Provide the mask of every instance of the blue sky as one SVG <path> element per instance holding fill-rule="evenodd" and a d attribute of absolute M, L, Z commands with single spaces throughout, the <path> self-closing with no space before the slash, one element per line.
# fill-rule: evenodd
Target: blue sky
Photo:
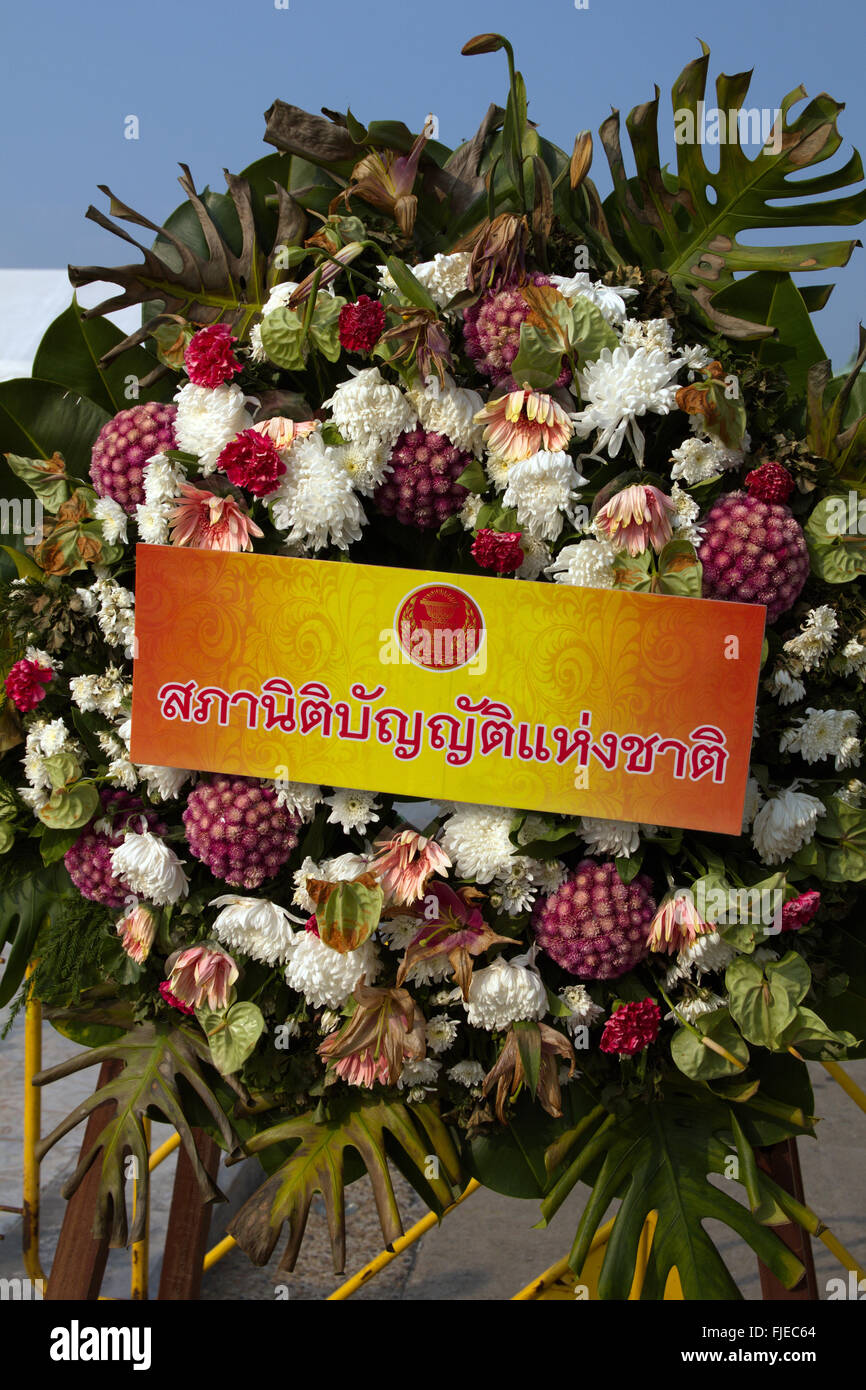
<path fill-rule="evenodd" d="M 440 117 L 440 138 L 451 146 L 473 133 L 490 100 L 505 101 L 504 55 L 463 59 L 458 49 L 474 33 L 495 29 L 510 36 L 527 83 L 531 115 L 547 136 L 568 150 L 579 128 L 596 129 L 614 105 L 624 114 L 660 86 L 665 115 L 663 155 L 674 155 L 670 87 L 682 67 L 699 52 L 698 36 L 711 45 L 711 76 L 755 68 L 748 104 L 776 108 L 782 96 L 802 82 L 811 97 L 824 89 L 847 104 L 839 122 L 845 141 L 833 164 L 850 155 L 852 144 L 866 150 L 866 97 L 862 69 L 866 24 L 861 0 L 790 0 L 783 6 L 737 0 L 703 8 L 680 0 L 588 0 L 588 8 L 576 10 L 574 0 L 437 0 L 366 0 L 270 0 L 82 0 L 40 0 L 40 4 L 6 6 L 0 77 L 0 113 L 4 138 L 0 161 L 7 213 L 0 223 L 0 267 L 37 267 L 118 262 L 126 259 L 123 246 L 83 217 L 89 202 L 106 207 L 96 185 L 106 183 L 123 199 L 159 222 L 182 200 L 176 180 L 178 161 L 188 162 L 198 186 L 223 187 L 222 167 L 236 171 L 265 152 L 262 113 L 277 96 L 312 110 L 350 106 L 360 119 L 399 118 L 417 130 L 430 110 Z M 851 354 L 866 301 L 866 253 L 856 250 L 847 269 L 818 278 L 843 280 L 815 324 L 838 370 Z M 592 174 L 604 195 L 611 186 L 598 140 Z M 124 139 L 124 120 L 138 116 L 139 140 Z M 830 237 L 857 235 L 841 228 Z"/>

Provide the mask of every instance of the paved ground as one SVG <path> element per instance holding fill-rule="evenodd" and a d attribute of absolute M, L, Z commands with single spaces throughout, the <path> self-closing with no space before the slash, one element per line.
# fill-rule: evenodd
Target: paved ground
<path fill-rule="evenodd" d="M 586 1193 L 579 1188 L 548 1230 L 531 1229 L 538 1216 L 535 1202 L 519 1202 L 480 1190 L 354 1296 L 361 1300 L 448 1301 L 505 1300 L 568 1251 Z M 812 1068 L 822 1140 L 800 1142 L 806 1198 L 841 1241 L 866 1266 L 866 1166 L 862 1161 L 866 1119 L 819 1065 Z M 275 1284 L 280 1246 L 269 1267 L 256 1270 L 238 1250 L 232 1253 L 206 1275 L 202 1295 L 206 1300 L 325 1299 L 343 1280 L 333 1274 L 324 1211 L 315 1203 L 296 1272 L 280 1286 Z M 0 1205 L 21 1204 L 21 1155 L 23 1027 L 20 1018 L 0 1048 Z M 81 1138 L 80 1129 L 62 1139 L 43 1162 L 42 1261 L 48 1267 L 66 1207 L 58 1188 L 75 1163 Z M 364 1180 L 349 1188 L 347 1271 L 352 1273 L 380 1251 L 382 1243 L 370 1187 Z M 43 1090 L 42 1134 L 49 1132 L 93 1087 L 96 1072 L 87 1070 Z M 754 1258 L 732 1233 L 707 1223 L 746 1300 L 761 1298 Z M 256 1184 L 260 1169 L 252 1162 L 224 1171 L 220 1180 L 231 1201 L 215 1208 L 211 1242 L 219 1240 L 232 1213 Z M 156 1288 L 174 1167 L 171 1159 L 156 1172 L 153 1186 L 151 1283 Z M 0 1211 L 0 1279 L 21 1276 L 20 1217 Z M 129 1264 L 127 1251 L 112 1252 L 102 1292 L 121 1299 L 128 1296 Z M 394 1183 L 407 1228 L 424 1214 L 424 1206 L 397 1174 Z M 820 1295 L 826 1296 L 827 1280 L 839 1276 L 841 1268 L 820 1241 L 814 1243 Z M 45 1025 L 43 1066 L 49 1066 L 77 1049 Z M 866 1089 L 866 1061 L 846 1065 L 852 1076 Z M 154 1125 L 153 1146 L 169 1135 L 167 1127 Z"/>

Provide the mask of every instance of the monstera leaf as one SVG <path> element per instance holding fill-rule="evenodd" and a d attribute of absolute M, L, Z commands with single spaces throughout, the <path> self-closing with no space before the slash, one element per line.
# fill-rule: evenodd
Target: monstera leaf
<path fill-rule="evenodd" d="M 279 214 L 273 246 L 267 250 L 260 243 L 254 215 L 252 191 L 247 179 L 224 172 L 241 237 L 237 252 L 194 185 L 189 169 L 182 164 L 183 175 L 179 180 L 195 215 L 207 254 L 193 249 L 177 232 L 154 223 L 116 198 L 109 188 L 101 185 L 115 216 L 158 234 L 157 247 L 147 248 L 92 206 L 86 217 L 139 248 L 143 262 L 119 267 L 70 267 L 69 275 L 74 288 L 104 280 L 119 285 L 121 293 L 82 314 L 85 320 L 132 305 L 159 302 L 165 314 L 180 315 L 197 326 L 219 322 L 229 323 L 238 338 L 244 339 L 254 318 L 261 312 L 268 295 L 267 273 L 278 261 L 281 249 L 297 242 L 305 225 L 304 214 L 285 189 L 275 184 Z M 118 356 L 147 337 L 150 331 L 147 323 L 110 348 L 100 360 L 104 369 Z"/>
<path fill-rule="evenodd" d="M 12 941 L 0 986 L 0 1008 L 9 1003 L 21 983 L 41 926 L 60 898 L 74 896 L 76 892 L 63 865 L 54 864 L 22 877 L 0 894 L 0 943 Z"/>
<path fill-rule="evenodd" d="M 103 1061 L 117 1059 L 123 1063 L 123 1070 L 80 1105 L 37 1146 L 37 1157 L 40 1161 L 53 1145 L 106 1101 L 115 1101 L 115 1110 L 62 1189 L 62 1196 L 71 1198 L 100 1154 L 102 1166 L 94 1230 L 96 1237 L 109 1236 L 112 1247 L 127 1244 L 127 1222 L 125 1198 L 126 1156 L 131 1154 L 135 1160 L 140 1190 L 130 1238 L 134 1242 L 144 1235 L 148 1195 L 148 1154 L 143 1125 L 145 1115 L 156 1113 L 176 1128 L 193 1166 L 204 1203 L 225 1200 L 200 1161 L 178 1083 L 183 1081 L 205 1106 L 225 1146 L 233 1153 L 240 1142 L 202 1071 L 202 1063 L 210 1060 L 207 1042 L 186 1029 L 154 1022 L 127 1032 L 122 1039 L 77 1054 L 34 1077 L 34 1084 L 42 1086 Z"/>
<path fill-rule="evenodd" d="M 542 1203 L 543 1225 L 552 1217 L 578 1181 L 602 1162 L 585 1208 L 569 1259 L 570 1267 L 579 1273 L 612 1201 L 620 1200 L 599 1280 L 598 1293 L 601 1299 L 626 1299 L 631 1288 L 642 1230 L 651 1211 L 658 1214 L 642 1299 L 661 1299 L 671 1269 L 677 1268 L 685 1299 L 738 1299 L 742 1297 L 702 1222 L 714 1217 L 735 1231 L 788 1289 L 803 1275 L 801 1263 L 763 1223 L 768 1212 L 773 1225 L 777 1219 L 770 1186 L 754 1168 L 748 1120 L 753 1105 L 738 1104 L 736 1122 L 730 1107 L 706 1088 L 670 1081 L 662 1098 L 633 1108 L 624 1117 L 609 1116 L 592 1132 L 580 1128 L 580 1150 Z M 753 1207 L 756 1198 L 766 1206 L 757 1216 L 728 1193 L 708 1181 L 710 1172 L 731 1177 L 731 1155 L 738 1155 L 738 1169 Z M 792 1131 L 811 1132 L 807 1116 L 791 1110 Z M 567 1136 L 556 1145 L 557 1162 L 567 1155 Z"/>
<path fill-rule="evenodd" d="M 604 204 L 613 239 L 641 265 L 666 271 L 676 288 L 721 332 L 732 338 L 765 338 L 777 332 L 766 320 L 751 321 L 728 312 L 714 302 L 721 291 L 734 283 L 735 272 L 822 270 L 847 263 L 856 241 L 834 241 L 791 246 L 787 229 L 815 225 L 855 225 L 866 215 L 866 191 L 850 192 L 831 200 L 818 201 L 820 195 L 855 184 L 863 178 L 862 162 L 856 152 L 839 170 L 803 179 L 803 171 L 831 157 L 843 142 L 835 123 L 842 105 L 823 93 L 812 100 L 795 120 L 787 121 L 790 108 L 807 94 L 799 86 L 781 101 L 780 131 L 750 160 L 743 151 L 737 122 L 719 145 L 719 171 L 715 174 L 705 165 L 700 140 L 705 103 L 709 49 L 702 43 L 703 55 L 688 65 L 673 86 L 672 101 L 677 121 L 677 176 L 661 169 L 658 139 L 658 97 L 633 109 L 627 121 L 638 177 L 628 179 L 621 150 L 619 113 L 615 111 L 599 129 L 614 182 L 614 190 Z M 745 107 L 751 72 L 716 79 L 716 109 L 725 114 Z M 738 239 L 753 228 L 776 229 L 781 237 L 777 246 L 749 246 Z"/>
<path fill-rule="evenodd" d="M 402 1151 L 395 1161 L 408 1179 L 439 1212 L 455 1199 L 465 1182 L 457 1150 L 436 1109 L 430 1104 L 411 1105 L 358 1094 L 334 1102 L 331 1116 L 320 1120 L 313 1111 L 278 1124 L 247 1141 L 246 1151 L 260 1154 L 275 1145 L 294 1144 L 293 1152 L 249 1200 L 230 1224 L 229 1231 L 257 1266 L 268 1262 L 284 1222 L 289 1223 L 289 1239 L 280 1264 L 280 1275 L 294 1270 L 314 1194 L 321 1193 L 325 1205 L 336 1272 L 342 1272 L 345 1260 L 345 1168 L 353 1150 L 361 1157 L 371 1182 L 385 1242 L 389 1245 L 404 1233 L 384 1151 L 387 1136 Z"/>

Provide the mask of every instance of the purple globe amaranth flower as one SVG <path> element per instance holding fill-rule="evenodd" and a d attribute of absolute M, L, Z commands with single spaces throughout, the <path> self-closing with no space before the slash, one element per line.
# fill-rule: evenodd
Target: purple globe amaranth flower
<path fill-rule="evenodd" d="M 779 502 L 769 502 L 743 492 L 733 492 L 717 500 L 703 521 L 704 535 L 698 553 L 703 569 L 703 597 L 767 605 L 767 623 L 772 623 L 796 602 L 809 575 L 809 557 L 804 533 L 788 507 Z"/>
<path fill-rule="evenodd" d="M 380 511 L 386 516 L 394 516 L 403 524 L 424 530 L 437 528 L 451 515 L 459 510 L 468 494 L 467 489 L 456 481 L 473 460 L 472 454 L 458 449 L 446 435 L 417 428 L 399 435 L 390 457 L 391 472 L 375 491 L 374 500 Z"/>
<path fill-rule="evenodd" d="M 536 272 L 523 281 L 514 279 L 484 293 L 476 303 L 464 310 L 464 337 L 467 354 L 475 363 L 478 370 L 495 384 L 503 384 L 512 380 L 512 365 L 519 349 L 521 328 L 531 311 L 531 306 L 521 291 L 525 284 L 550 286 L 551 282 L 547 276 Z M 566 365 L 557 382 L 564 386 L 571 379 L 571 369 Z"/>
<path fill-rule="evenodd" d="M 536 939 L 550 957 L 571 974 L 583 979 L 613 979 L 627 972 L 647 956 L 650 928 L 657 905 L 651 895 L 652 882 L 647 875 L 640 874 L 627 885 L 622 882 L 613 860 L 599 861 L 588 858 L 581 861 L 574 873 L 551 895 L 537 904 L 532 918 Z"/>
<path fill-rule="evenodd" d="M 112 498 L 130 514 L 134 514 L 136 506 L 144 503 L 143 470 L 148 460 L 156 454 L 176 447 L 175 427 L 176 405 L 150 402 L 122 410 L 102 427 L 93 446 L 90 473 L 95 489 L 99 496 Z"/>
<path fill-rule="evenodd" d="M 252 889 L 277 873 L 297 844 L 298 819 L 278 804 L 276 791 L 273 786 L 249 778 L 218 775 L 198 784 L 189 794 L 183 816 L 186 838 L 192 853 L 205 864 L 216 877 L 232 885 Z"/>
<path fill-rule="evenodd" d="M 146 829 L 163 836 L 168 830 L 155 811 L 145 809 L 141 801 L 130 793 L 119 789 L 104 789 L 100 794 L 101 807 L 64 856 L 64 863 L 72 881 L 85 898 L 113 908 L 121 907 L 133 895 L 131 886 L 112 872 L 111 852 L 122 844 L 127 830 L 138 831 Z M 95 829 L 96 825 L 103 820 L 110 821 L 111 830 Z"/>

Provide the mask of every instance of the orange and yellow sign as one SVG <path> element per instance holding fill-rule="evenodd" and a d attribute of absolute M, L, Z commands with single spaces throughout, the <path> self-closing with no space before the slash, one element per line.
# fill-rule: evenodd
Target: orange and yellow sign
<path fill-rule="evenodd" d="M 140 545 L 137 551 L 136 638 L 132 731 L 133 761 L 423 797 L 740 833 L 765 617 L 761 606 L 300 559 Z"/>

